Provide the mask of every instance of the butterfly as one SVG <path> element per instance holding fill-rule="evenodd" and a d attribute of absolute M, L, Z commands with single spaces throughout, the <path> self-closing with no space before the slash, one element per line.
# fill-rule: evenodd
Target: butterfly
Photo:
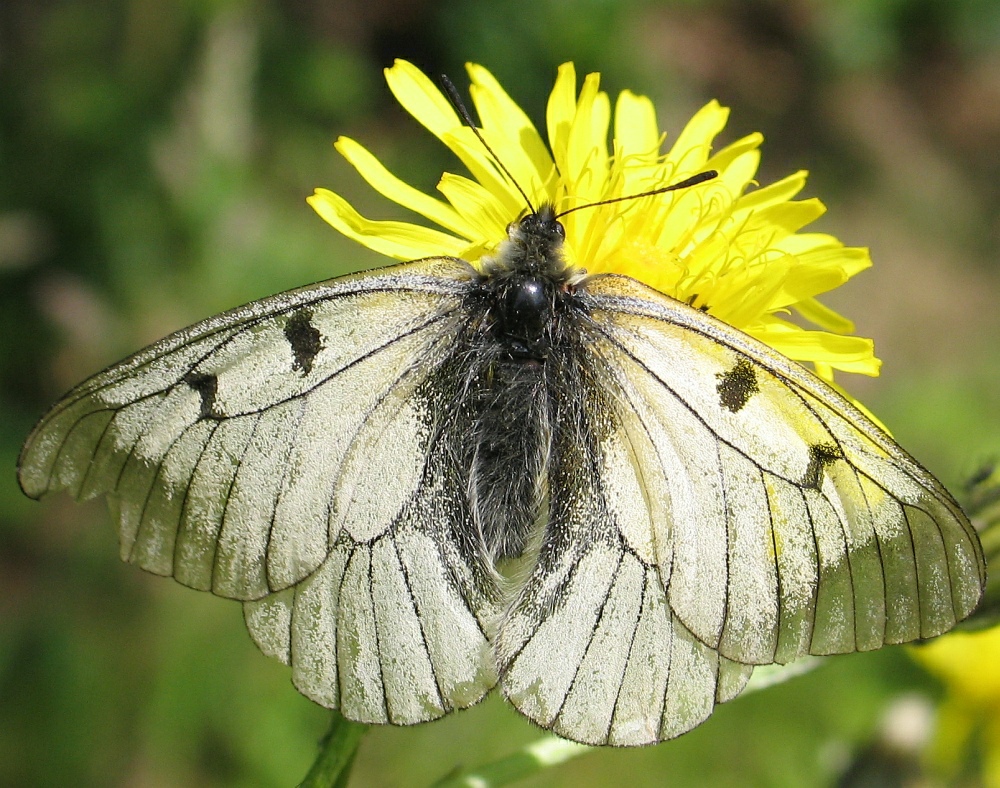
<path fill-rule="evenodd" d="M 498 252 L 478 268 L 453 257 L 432 257 L 326 281 L 254 302 L 180 331 L 81 383 L 49 411 L 28 438 L 18 462 L 21 487 L 33 499 L 62 488 L 80 500 L 106 494 L 118 521 L 122 559 L 191 587 L 243 602 L 248 629 L 263 652 L 288 664 L 298 691 L 358 722 L 412 724 L 475 704 L 496 686 L 523 715 L 560 735 L 587 744 L 645 745 L 686 733 L 744 688 L 755 666 L 788 662 L 804 655 L 863 651 L 942 634 L 977 607 L 986 580 L 982 547 L 969 521 L 946 489 L 865 415 L 824 381 L 760 342 L 703 311 L 618 274 L 590 276 L 563 260 L 563 224 L 547 204 L 511 224 Z"/>

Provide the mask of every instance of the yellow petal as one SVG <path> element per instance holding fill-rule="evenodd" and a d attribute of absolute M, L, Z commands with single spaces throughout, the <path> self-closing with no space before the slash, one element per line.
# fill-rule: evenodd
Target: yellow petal
<path fill-rule="evenodd" d="M 358 214 L 343 198 L 326 189 L 318 189 L 306 200 L 320 216 L 338 231 L 373 250 L 398 260 L 410 260 L 433 256 L 458 256 L 468 247 L 468 243 L 444 233 L 404 222 L 368 220 Z"/>
<path fill-rule="evenodd" d="M 721 170 L 716 182 L 725 186 L 729 194 L 734 197 L 741 195 L 754 178 L 758 170 L 761 154 L 757 148 L 749 148 L 737 156 L 735 156 L 725 169 Z M 746 195 L 738 198 L 738 204 L 747 199 Z"/>
<path fill-rule="evenodd" d="M 841 269 L 848 279 L 872 266 L 869 249 L 862 247 L 846 247 L 831 237 L 818 234 L 814 237 L 830 239 L 831 243 L 824 245 L 814 245 L 811 249 L 795 252 L 794 248 L 803 244 L 801 239 L 808 239 L 812 235 L 797 233 L 782 239 L 776 243 L 776 247 L 796 255 L 803 265 Z"/>
<path fill-rule="evenodd" d="M 549 143 L 554 160 L 561 172 L 565 164 L 570 133 L 576 112 L 576 77 L 574 65 L 570 63 L 564 63 L 559 67 L 556 80 L 547 104 L 546 121 Z"/>
<path fill-rule="evenodd" d="M 768 311 L 775 311 L 833 289 L 845 283 L 848 277 L 843 271 L 838 268 L 815 267 L 799 264 L 791 267 L 782 282 L 781 287 L 775 294 L 767 306 Z"/>
<path fill-rule="evenodd" d="M 471 237 L 471 228 L 452 207 L 430 196 L 407 184 L 393 175 L 365 148 L 350 138 L 340 137 L 334 146 L 355 168 L 362 177 L 378 192 L 391 200 L 460 235 Z"/>
<path fill-rule="evenodd" d="M 453 205 L 462 205 L 462 213 L 473 231 L 466 237 L 475 238 L 491 239 L 489 246 L 494 246 L 504 238 L 509 212 L 495 194 L 477 182 L 460 176 L 444 173 L 437 187 Z"/>
<path fill-rule="evenodd" d="M 808 172 L 801 170 L 767 186 L 756 189 L 741 197 L 739 201 L 739 211 L 759 210 L 777 204 L 786 203 L 799 193 L 805 185 Z"/>
<path fill-rule="evenodd" d="M 911 655 L 946 682 L 955 694 L 970 703 L 985 708 L 995 707 L 1000 711 L 1000 626 L 982 631 L 969 633 L 957 632 L 934 640 L 926 646 L 910 650 Z"/>
<path fill-rule="evenodd" d="M 802 227 L 814 221 L 824 214 L 826 210 L 825 206 L 817 199 L 811 199 L 768 206 L 753 213 L 748 222 L 753 227 L 767 227 L 772 228 L 776 231 L 773 237 L 775 241 L 795 232 Z"/>
<path fill-rule="evenodd" d="M 607 95 L 599 90 L 599 74 L 588 74 L 582 87 L 568 141 L 565 164 L 560 163 L 560 172 L 569 185 L 569 189 L 577 204 L 596 202 L 601 198 L 606 181 L 608 166 L 607 137 L 610 111 Z"/>
<path fill-rule="evenodd" d="M 479 183 L 501 201 L 508 216 L 512 219 L 521 214 L 525 209 L 524 200 L 517 188 L 497 165 L 495 160 L 487 152 L 478 138 L 468 128 L 461 128 L 452 133 L 445 134 L 442 138 L 446 145 L 456 153 Z"/>
<path fill-rule="evenodd" d="M 713 139 L 725 127 L 729 113 L 728 108 L 723 108 L 717 101 L 713 100 L 700 109 L 686 125 L 667 154 L 666 159 L 676 165 L 676 170 L 682 178 L 684 174 L 698 172 L 704 165 L 708 157 Z"/>
<path fill-rule="evenodd" d="M 855 329 L 854 323 L 814 298 L 805 298 L 795 304 L 796 309 L 804 318 L 826 330 L 840 334 L 851 334 Z"/>
<path fill-rule="evenodd" d="M 712 169 L 725 172 L 735 159 L 747 152 L 758 149 L 763 142 L 763 136 L 758 133 L 753 133 L 725 147 L 710 157 L 704 164 L 704 169 Z"/>
<path fill-rule="evenodd" d="M 470 129 L 466 127 L 448 100 L 429 78 L 413 65 L 403 60 L 397 60 L 394 66 L 385 71 L 387 81 L 391 90 L 401 106 L 452 150 L 477 178 L 491 179 L 498 188 L 506 188 L 506 183 L 497 173 L 494 161 Z"/>
<path fill-rule="evenodd" d="M 530 193 L 545 190 L 552 180 L 554 164 L 542 138 L 526 114 L 507 94 L 489 71 L 475 64 L 466 64 L 471 80 L 470 93 L 491 146 L 502 143 L 503 150 L 493 147 L 501 161 L 508 168 L 524 189 Z"/>
<path fill-rule="evenodd" d="M 409 62 L 398 58 L 392 66 L 384 71 L 389 88 L 401 106 L 421 124 L 439 138 L 447 132 L 462 125 L 462 121 L 451 104 L 436 85 L 422 72 Z"/>
<path fill-rule="evenodd" d="M 635 156 L 646 157 L 657 154 L 661 143 L 661 134 L 658 127 L 655 109 L 652 102 L 646 96 L 639 96 L 625 89 L 620 93 L 616 103 L 614 117 L 614 138 L 618 144 L 619 157 L 624 158 Z"/>
<path fill-rule="evenodd" d="M 845 336 L 821 331 L 805 330 L 776 321 L 749 329 L 749 333 L 765 342 L 792 359 L 802 361 L 817 361 L 828 364 L 836 369 L 877 377 L 881 362 L 873 355 L 874 345 L 872 340 L 863 337 Z"/>

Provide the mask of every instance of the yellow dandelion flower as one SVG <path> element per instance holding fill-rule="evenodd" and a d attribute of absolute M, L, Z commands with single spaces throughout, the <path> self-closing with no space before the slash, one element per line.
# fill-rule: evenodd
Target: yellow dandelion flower
<path fill-rule="evenodd" d="M 439 226 L 440 230 L 404 222 L 366 220 L 341 196 L 321 188 L 308 201 L 337 230 L 376 251 L 401 261 L 446 254 L 477 263 L 497 250 L 508 224 L 528 211 L 518 185 L 536 206 L 549 202 L 558 211 L 656 190 L 707 170 L 717 170 L 718 178 L 700 187 L 590 207 L 564 217 L 566 261 L 591 273 L 623 273 L 715 315 L 799 362 L 811 362 L 822 377 L 832 381 L 834 369 L 877 376 L 880 364 L 870 339 L 850 335 L 854 324 L 816 299 L 871 265 L 867 249 L 847 247 L 831 235 L 801 231 L 826 211 L 820 200 L 794 200 L 807 182 L 803 171 L 761 188 L 752 188 L 760 159 L 761 134 L 750 134 L 713 153 L 713 140 L 725 127 L 729 111 L 712 100 L 691 119 L 666 152 L 651 100 L 624 90 L 612 111 L 609 96 L 599 89 L 599 74 L 587 74 L 579 91 L 573 64 L 561 65 L 546 110 L 548 145 L 527 116 L 484 67 L 469 64 L 470 96 L 481 121 L 481 134 L 518 184 L 513 184 L 437 86 L 412 64 L 401 60 L 385 71 L 389 87 L 402 106 L 459 157 L 473 177 L 444 173 L 437 187 L 443 199 L 423 193 L 394 176 L 360 143 L 342 136 L 335 146 L 371 186 L 385 196 Z M 788 320 L 791 312 L 818 330 Z"/>

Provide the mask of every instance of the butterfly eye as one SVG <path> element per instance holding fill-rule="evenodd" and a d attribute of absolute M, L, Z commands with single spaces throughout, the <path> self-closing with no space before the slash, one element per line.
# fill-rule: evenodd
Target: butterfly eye
<path fill-rule="evenodd" d="M 553 222 L 553 233 L 561 239 L 565 239 L 565 229 L 562 223 L 557 220 Z"/>

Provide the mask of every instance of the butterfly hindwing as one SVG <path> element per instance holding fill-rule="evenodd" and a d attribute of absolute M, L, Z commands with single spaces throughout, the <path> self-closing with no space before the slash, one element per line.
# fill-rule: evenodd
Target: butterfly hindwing
<path fill-rule="evenodd" d="M 616 382 L 604 373 L 612 346 L 596 336 L 581 342 L 580 366 L 552 384 L 557 409 L 548 478 L 549 512 L 536 563 L 503 622 L 496 640 L 502 690 L 517 708 L 539 724 L 569 738 L 593 744 L 633 745 L 653 743 L 682 734 L 708 717 L 716 702 L 727 700 L 743 688 L 753 667 L 725 659 L 690 632 L 667 603 L 672 550 L 665 481 L 654 469 L 657 447 L 641 426 L 633 408 L 624 407 Z"/>
<path fill-rule="evenodd" d="M 500 591 L 475 530 L 467 494 L 468 470 L 461 462 L 475 414 L 463 407 L 458 391 L 464 382 L 446 361 L 400 402 L 400 411 L 428 412 L 429 437 L 420 456 L 402 455 L 414 465 L 419 480 L 383 528 L 371 533 L 345 525 L 324 564 L 298 586 L 245 604 L 246 623 L 262 651 L 291 665 L 295 686 L 306 695 L 356 721 L 403 724 L 425 721 L 478 702 L 497 682 L 490 634 L 500 611 Z M 395 438 L 397 453 L 407 417 L 398 425 L 375 424 L 374 434 Z M 357 451 L 374 465 L 386 459 L 360 444 Z M 358 494 L 377 494 L 383 487 L 357 483 Z"/>
<path fill-rule="evenodd" d="M 429 720 L 476 702 L 495 685 L 496 677 L 488 631 L 496 606 L 496 588 L 464 546 L 462 530 L 472 526 L 467 506 L 459 492 L 464 488 L 448 479 L 456 469 L 448 457 L 452 435 L 442 435 L 429 454 L 421 484 L 386 531 L 369 541 L 357 541 L 345 529 L 324 564 L 298 586 L 244 605 L 248 627 L 263 651 L 291 665 L 294 685 L 304 694 L 327 707 L 338 708 L 350 719 L 367 722 L 406 724 Z"/>

